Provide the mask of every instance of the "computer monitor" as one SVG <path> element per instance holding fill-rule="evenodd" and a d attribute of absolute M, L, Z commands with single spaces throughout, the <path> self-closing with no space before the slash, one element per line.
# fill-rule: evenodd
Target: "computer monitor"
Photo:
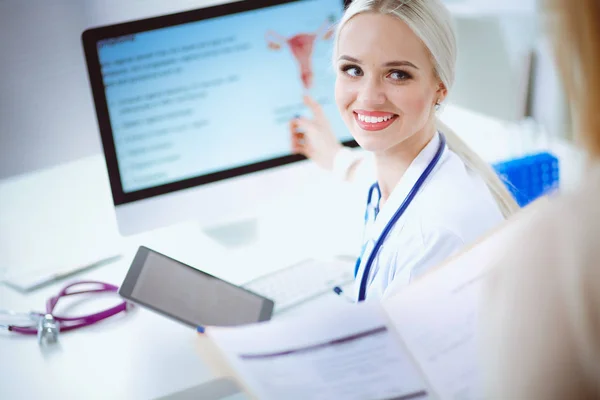
<path fill-rule="evenodd" d="M 309 115 L 303 101 L 303 94 L 308 93 L 321 104 L 340 140 L 350 146 L 356 146 L 339 115 L 334 100 L 335 73 L 331 60 L 333 46 L 332 27 L 342 15 L 345 5 L 344 0 L 246 0 L 173 14 L 88 29 L 81 35 L 119 229 L 123 236 L 194 219 L 207 229 L 254 217 L 263 209 L 310 188 L 319 170 L 303 157 L 291 153 L 289 122 L 296 115 Z"/>

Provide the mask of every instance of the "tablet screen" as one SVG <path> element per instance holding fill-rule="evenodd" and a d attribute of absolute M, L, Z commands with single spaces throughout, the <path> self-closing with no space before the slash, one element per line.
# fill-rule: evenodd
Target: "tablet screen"
<path fill-rule="evenodd" d="M 269 319 L 272 313 L 273 301 L 182 263 L 145 247 L 140 247 L 119 292 L 122 296 L 151 309 L 192 326 L 231 326 L 257 322 Z"/>

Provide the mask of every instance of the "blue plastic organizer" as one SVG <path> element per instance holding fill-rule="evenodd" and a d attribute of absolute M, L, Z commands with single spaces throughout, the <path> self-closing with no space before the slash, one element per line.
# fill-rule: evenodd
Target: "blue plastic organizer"
<path fill-rule="evenodd" d="M 493 167 L 504 181 L 511 192 L 514 196 L 519 206 L 523 207 L 537 198 L 559 187 L 559 163 L 557 158 L 553 155 L 547 152 L 542 152 L 519 158 L 493 164 Z"/>

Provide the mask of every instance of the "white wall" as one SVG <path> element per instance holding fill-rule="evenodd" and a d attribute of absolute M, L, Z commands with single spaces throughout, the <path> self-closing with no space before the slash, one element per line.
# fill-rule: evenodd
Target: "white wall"
<path fill-rule="evenodd" d="M 532 84 L 532 89 L 531 112 L 532 116 L 541 126 L 550 137 L 557 137 L 573 139 L 573 134 L 569 108 L 557 68 L 554 61 L 554 54 L 551 45 L 546 37 L 542 37 L 536 44 L 534 64 L 534 78 Z"/>
<path fill-rule="evenodd" d="M 453 11 L 457 25 L 459 48 L 456 83 L 449 100 L 458 105 L 506 120 L 520 120 L 528 105 L 530 114 L 546 133 L 551 137 L 572 138 L 573 134 L 568 107 L 547 36 L 540 24 L 538 4 L 537 0 L 444 0 Z M 528 65 L 532 56 L 533 65 Z"/>
<path fill-rule="evenodd" d="M 95 127 L 79 41 L 79 34 L 85 25 L 83 2 L 60 0 L 0 0 L 0 53 L 2 57 L 0 64 L 0 178 L 51 165 L 67 160 L 98 152 L 100 144 L 94 132 Z"/>
<path fill-rule="evenodd" d="M 458 54 L 455 83 L 448 100 L 452 103 L 497 118 L 508 121 L 520 120 L 525 117 L 530 56 L 536 40 L 535 15 L 531 13 L 515 14 L 465 14 L 455 16 L 457 32 Z"/>

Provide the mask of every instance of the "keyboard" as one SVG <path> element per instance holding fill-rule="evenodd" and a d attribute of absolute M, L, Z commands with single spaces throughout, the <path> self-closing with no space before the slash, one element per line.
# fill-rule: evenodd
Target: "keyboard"
<path fill-rule="evenodd" d="M 330 259 L 308 259 L 269 274 L 257 278 L 244 285 L 245 288 L 275 301 L 274 313 L 280 312 L 327 293 L 333 293 L 334 286 L 341 286 L 351 283 L 354 279 L 354 272 L 355 258 L 348 256 L 340 256 Z"/>

